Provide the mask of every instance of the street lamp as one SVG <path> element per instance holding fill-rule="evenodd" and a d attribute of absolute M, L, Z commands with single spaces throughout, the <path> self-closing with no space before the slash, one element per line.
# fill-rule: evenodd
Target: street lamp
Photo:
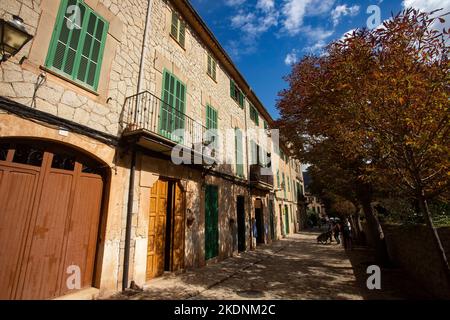
<path fill-rule="evenodd" d="M 13 21 L 5 21 L 4 19 L 0 19 L 0 64 L 8 60 L 12 56 L 13 56 L 19 52 L 27 42 L 31 40 L 33 36 L 27 33 L 23 24 L 23 19 L 17 16 L 13 15 Z"/>

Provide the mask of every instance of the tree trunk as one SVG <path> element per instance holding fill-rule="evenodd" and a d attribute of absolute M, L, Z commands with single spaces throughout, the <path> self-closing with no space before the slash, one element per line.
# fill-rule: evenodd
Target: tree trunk
<path fill-rule="evenodd" d="M 353 223 L 355 227 L 354 229 L 355 231 L 355 242 L 360 245 L 364 245 L 365 243 L 364 239 L 363 238 L 363 232 L 360 220 L 360 209 L 358 205 L 355 205 L 356 209 L 356 210 L 353 216 L 352 214 Z"/>
<path fill-rule="evenodd" d="M 367 238 L 370 239 L 369 243 L 371 242 L 375 247 L 375 259 L 379 266 L 390 266 L 390 261 L 383 231 L 378 219 L 374 212 L 371 204 L 372 202 L 372 189 L 370 185 L 364 183 L 359 186 L 358 191 L 358 198 L 361 204 L 366 218 L 368 229 L 368 233 Z"/>
<path fill-rule="evenodd" d="M 448 261 L 445 250 L 440 239 L 438 232 L 434 226 L 428 204 L 426 199 L 422 190 L 418 199 L 419 205 L 427 225 L 429 231 L 432 237 L 433 242 L 440 257 L 441 262 L 443 270 L 445 274 L 447 281 L 447 290 L 450 291 L 450 269 Z M 448 291 L 447 294 L 450 294 Z"/>

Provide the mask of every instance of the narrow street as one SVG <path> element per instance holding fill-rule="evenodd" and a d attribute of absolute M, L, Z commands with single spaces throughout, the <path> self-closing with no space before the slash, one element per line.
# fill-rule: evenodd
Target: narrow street
<path fill-rule="evenodd" d="M 213 265 L 179 274 L 168 274 L 149 282 L 143 292 L 130 291 L 112 298 L 115 299 L 149 300 L 160 299 L 280 299 L 338 299 L 342 300 L 403 299 L 426 299 L 431 298 L 425 293 L 399 269 L 382 269 L 382 290 L 371 291 L 366 288 L 367 275 L 366 270 L 367 266 L 372 264 L 370 252 L 367 248 L 356 247 L 348 254 L 335 242 L 331 245 L 321 245 L 316 242 L 317 233 L 303 232 L 266 246 L 259 247 L 254 251 L 244 253 Z"/>

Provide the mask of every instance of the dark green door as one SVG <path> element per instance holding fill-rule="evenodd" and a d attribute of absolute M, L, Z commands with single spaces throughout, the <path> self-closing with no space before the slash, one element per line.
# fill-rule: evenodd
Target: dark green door
<path fill-rule="evenodd" d="M 245 251 L 246 249 L 246 235 L 245 228 L 246 230 L 245 211 L 245 198 L 242 196 L 238 196 L 237 199 L 237 213 L 238 235 L 238 248 L 239 252 Z"/>
<path fill-rule="evenodd" d="M 289 233 L 289 212 L 288 207 L 289 206 L 285 205 L 285 232 L 287 236 Z"/>
<path fill-rule="evenodd" d="M 270 225 L 270 231 L 271 239 L 274 240 L 275 238 L 275 224 L 273 202 L 271 199 L 269 202 L 269 207 Z"/>
<path fill-rule="evenodd" d="M 205 259 L 207 260 L 218 256 L 219 243 L 218 218 L 218 186 L 208 185 L 207 184 L 205 192 Z"/>

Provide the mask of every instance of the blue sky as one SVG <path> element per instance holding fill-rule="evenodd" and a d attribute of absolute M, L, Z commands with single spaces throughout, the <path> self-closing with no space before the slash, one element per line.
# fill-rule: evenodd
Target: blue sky
<path fill-rule="evenodd" d="M 250 85 L 274 118 L 279 117 L 275 105 L 278 93 L 287 86 L 282 77 L 290 73 L 291 64 L 301 58 L 304 54 L 313 53 L 320 54 L 322 48 L 329 42 L 339 39 L 347 32 L 353 29 L 366 26 L 368 18 L 373 14 L 366 11 L 372 5 L 378 6 L 382 21 L 389 18 L 392 12 L 396 13 L 406 6 L 412 6 L 425 10 L 443 7 L 450 10 L 450 0 L 295 0 L 191 0 L 191 2 L 233 60 Z"/>

